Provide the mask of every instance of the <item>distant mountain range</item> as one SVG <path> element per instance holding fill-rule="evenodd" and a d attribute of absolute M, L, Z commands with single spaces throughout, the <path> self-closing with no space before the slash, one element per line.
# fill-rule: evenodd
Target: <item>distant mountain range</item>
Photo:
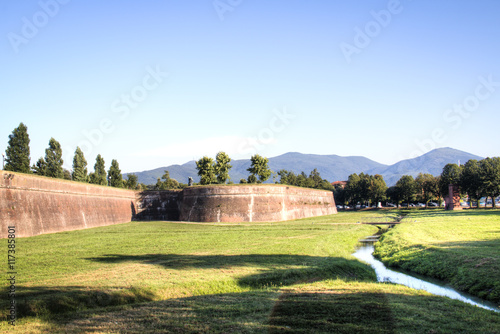
<path fill-rule="evenodd" d="M 269 167 L 276 172 L 282 169 L 290 170 L 297 174 L 303 171 L 308 175 L 315 167 L 320 172 L 321 176 L 331 182 L 347 180 L 348 176 L 353 173 L 378 174 L 382 175 L 388 186 L 394 185 L 402 175 L 408 175 L 417 176 L 420 172 L 435 175 L 440 175 L 444 166 L 449 163 L 466 162 L 471 159 L 480 160 L 484 158 L 469 153 L 450 148 L 439 148 L 413 159 L 403 160 L 392 165 L 387 165 L 376 162 L 365 157 L 357 156 L 344 157 L 336 155 L 320 155 L 291 152 L 269 159 Z M 138 182 L 146 184 L 155 184 L 167 169 L 171 178 L 175 179 L 182 183 L 188 183 L 188 177 L 192 177 L 195 182 L 199 181 L 195 161 L 191 161 L 181 165 L 173 165 L 135 173 L 138 177 Z M 231 180 L 237 184 L 241 178 L 247 178 L 249 174 L 246 169 L 250 167 L 250 160 L 231 160 L 232 167 L 230 174 Z"/>

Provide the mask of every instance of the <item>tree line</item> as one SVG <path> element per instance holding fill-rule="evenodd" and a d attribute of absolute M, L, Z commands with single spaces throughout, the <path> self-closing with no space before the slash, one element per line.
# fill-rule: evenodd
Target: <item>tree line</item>
<path fill-rule="evenodd" d="M 486 199 L 491 198 L 493 206 L 495 206 L 495 198 L 500 196 L 500 158 L 496 157 L 490 158 L 489 157 L 478 161 L 474 159 L 469 160 L 463 165 L 449 164 L 444 167 L 441 176 L 440 189 L 443 193 L 448 191 L 447 184 L 456 184 L 459 188 L 460 193 L 468 196 L 470 200 L 478 202 L 481 198 L 486 197 Z"/>
<path fill-rule="evenodd" d="M 104 158 L 98 153 L 94 167 L 94 171 L 89 173 L 87 167 L 87 161 L 82 150 L 78 147 L 76 148 L 73 160 L 72 171 L 63 168 L 62 149 L 60 143 L 52 137 L 49 141 L 48 147 L 45 151 L 45 156 L 39 158 L 35 164 L 30 165 L 30 141 L 27 127 L 24 123 L 20 123 L 9 136 L 8 145 L 5 152 L 5 160 L 4 170 L 50 177 L 100 185 L 108 185 L 113 187 L 133 189 L 141 189 L 146 186 L 138 184 L 138 180 L 136 175 L 132 174 L 127 174 L 127 180 L 124 180 L 117 159 L 112 159 L 110 169 L 106 171 Z"/>
<path fill-rule="evenodd" d="M 415 178 L 410 175 L 403 175 L 393 187 L 387 187 L 382 175 L 353 174 L 349 176 L 345 187 L 339 186 L 334 188 L 329 181 L 322 179 L 316 168 L 307 176 L 303 171 L 299 174 L 283 169 L 276 173 L 270 170 L 268 158 L 255 154 L 250 159 L 251 165 L 247 170 L 250 174 L 247 179 L 241 179 L 239 183 L 261 183 L 267 181 L 271 176 L 280 178 L 276 183 L 296 186 L 330 190 L 334 191 L 337 203 L 342 205 L 373 204 L 384 201 L 390 201 L 397 205 L 417 201 L 427 204 L 433 200 L 441 201 L 448 193 L 448 185 L 453 184 L 458 185 L 461 195 L 468 195 L 469 199 L 477 202 L 484 197 L 491 198 L 494 206 L 496 197 L 500 196 L 500 158 L 486 158 L 482 160 L 469 160 L 465 165 L 447 164 L 439 176 L 421 173 Z M 30 141 L 26 124 L 20 123 L 9 136 L 8 146 L 5 152 L 5 170 L 71 180 L 87 183 L 140 190 L 153 189 L 161 190 L 183 188 L 187 186 L 171 178 L 167 170 L 154 186 L 139 184 L 136 174 L 128 174 L 124 181 L 117 159 L 112 159 L 110 169 L 106 171 L 104 158 L 98 153 L 94 167 L 94 171 L 89 173 L 84 153 L 78 146 L 74 154 L 72 172 L 63 168 L 62 150 L 59 142 L 53 138 L 50 139 L 44 157 L 40 157 L 35 164 L 30 165 Z M 205 156 L 195 162 L 201 185 L 232 183 L 229 174 L 231 158 L 224 152 L 219 152 L 214 159 Z"/>
<path fill-rule="evenodd" d="M 196 161 L 196 167 L 198 175 L 200 178 L 200 183 L 201 185 L 233 183 L 229 175 L 229 170 L 233 167 L 230 163 L 232 159 L 223 151 L 217 153 L 215 160 L 211 157 L 205 156 Z M 240 179 L 241 184 L 246 183 L 253 184 L 258 183 L 262 183 L 268 180 L 273 173 L 268 165 L 269 159 L 256 154 L 250 157 L 251 165 L 247 170 L 250 174 L 247 179 Z"/>
<path fill-rule="evenodd" d="M 269 168 L 269 162 L 268 158 L 255 154 L 250 159 L 251 166 L 246 170 L 250 173 L 247 179 L 240 179 L 240 184 L 255 184 L 266 182 L 272 175 L 276 184 L 281 184 L 320 189 L 324 189 L 333 191 L 333 187 L 329 181 L 322 179 L 317 169 L 313 169 L 308 177 L 303 171 L 297 175 L 294 172 L 283 169 L 276 173 Z M 204 185 L 213 184 L 219 184 L 232 183 L 229 175 L 229 171 L 232 167 L 231 163 L 231 158 L 224 152 L 220 152 L 216 155 L 215 160 L 207 156 L 202 157 L 196 162 L 196 166 L 200 180 L 200 184 Z M 275 180 L 277 176 L 281 177 L 279 181 Z"/>
<path fill-rule="evenodd" d="M 470 201 L 479 202 L 482 197 L 491 198 L 494 206 L 496 197 L 500 196 L 500 158 L 494 157 L 481 160 L 469 160 L 465 165 L 453 164 L 445 165 L 441 174 L 437 176 L 421 173 L 415 178 L 410 175 L 403 175 L 397 182 L 395 186 L 387 187 L 382 175 L 354 174 L 350 175 L 345 186 L 336 186 L 334 191 L 337 204 L 355 206 L 359 203 L 368 206 L 384 201 L 389 201 L 398 206 L 402 203 L 410 204 L 416 201 L 423 203 L 427 208 L 429 201 L 437 201 L 441 203 L 444 198 L 448 196 L 450 183 L 457 186 L 462 197 L 467 195 Z"/>
<path fill-rule="evenodd" d="M 296 174 L 292 171 L 290 171 L 283 169 L 277 173 L 280 177 L 279 184 L 293 185 L 294 186 L 311 188 L 329 190 L 333 191 L 334 189 L 333 185 L 327 180 L 322 178 L 318 170 L 316 168 L 310 172 L 308 177 L 305 172 L 302 171 L 300 174 Z"/>
<path fill-rule="evenodd" d="M 349 176 L 345 186 L 341 185 L 336 186 L 334 191 L 335 195 L 336 203 L 342 205 L 350 205 L 354 207 L 358 204 L 369 206 L 377 204 L 384 201 L 389 201 L 398 206 L 402 203 L 410 204 L 415 201 L 423 202 L 427 205 L 429 201 L 434 200 L 440 201 L 440 195 L 438 186 L 439 178 L 429 174 L 420 173 L 416 178 L 410 175 L 403 175 L 397 182 L 395 186 L 388 187 L 382 176 L 378 174 L 372 175 L 362 173 L 358 174 L 354 173 Z"/>

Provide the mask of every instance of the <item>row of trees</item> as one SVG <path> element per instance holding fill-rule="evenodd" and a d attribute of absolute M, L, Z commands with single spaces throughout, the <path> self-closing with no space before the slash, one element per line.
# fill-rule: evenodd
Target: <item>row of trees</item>
<path fill-rule="evenodd" d="M 441 193 L 439 188 L 440 176 L 434 176 L 430 174 L 425 174 L 421 173 L 415 178 L 410 175 L 403 175 L 398 181 L 395 186 L 388 188 L 386 192 L 387 198 L 394 203 L 400 204 L 401 203 L 407 203 L 408 205 L 412 202 L 416 201 L 425 203 L 426 208 L 430 200 L 436 200 L 441 203 L 443 197 L 445 197 L 448 193 Z"/>
<path fill-rule="evenodd" d="M 18 127 L 14 129 L 9 138 L 8 146 L 5 153 L 5 164 L 4 169 L 9 171 L 25 173 L 33 173 L 42 176 L 65 179 L 94 184 L 103 185 L 109 185 L 114 187 L 136 189 L 140 186 L 137 183 L 137 176 L 133 174 L 127 175 L 127 180 L 123 180 L 121 171 L 117 160 L 113 159 L 110 167 L 107 172 L 105 168 L 105 162 L 100 154 L 97 155 L 94 167 L 94 172 L 88 173 L 87 164 L 83 151 L 77 146 L 73 159 L 72 172 L 63 168 L 62 149 L 60 143 L 53 138 L 50 139 L 48 147 L 45 151 L 45 157 L 40 157 L 34 165 L 30 166 L 30 141 L 26 125 L 21 122 Z"/>
<path fill-rule="evenodd" d="M 200 177 L 200 184 L 204 185 L 213 184 L 224 184 L 227 182 L 232 183 L 229 175 L 229 171 L 232 167 L 231 163 L 231 158 L 224 152 L 219 152 L 214 159 L 207 156 L 200 158 L 196 163 L 196 168 L 198 172 L 198 176 Z M 251 162 L 251 167 L 246 170 L 251 173 L 247 179 L 241 179 L 239 183 L 262 183 L 269 179 L 272 173 L 268 165 L 269 161 L 268 159 L 257 154 L 250 158 Z"/>
<path fill-rule="evenodd" d="M 397 204 L 417 201 L 427 203 L 432 200 L 439 200 L 448 195 L 448 184 L 458 184 L 461 193 L 476 201 L 484 197 L 491 197 L 494 205 L 494 199 L 500 195 L 500 158 L 488 158 L 481 160 L 469 160 L 465 165 L 447 164 L 439 177 L 428 174 L 420 174 L 415 178 L 410 175 L 403 175 L 393 187 L 387 187 L 382 175 L 351 174 L 345 187 L 335 187 L 335 196 L 337 203 L 356 205 L 357 203 L 372 204 L 387 200 Z M 48 147 L 45 151 L 45 157 L 40 157 L 35 164 L 30 165 L 30 141 L 26 125 L 22 123 L 9 135 L 4 170 L 25 173 L 34 173 L 38 175 L 103 185 L 133 189 L 146 189 L 146 185 L 138 184 L 137 175 L 127 174 L 127 180 L 124 180 L 117 160 L 113 159 L 110 168 L 106 171 L 104 158 L 98 153 L 93 172 L 88 172 L 86 159 L 81 149 L 77 147 L 74 155 L 72 172 L 63 168 L 62 150 L 59 142 L 53 138 L 50 139 Z M 201 184 L 209 184 L 230 182 L 229 171 L 232 167 L 230 163 L 232 159 L 224 152 L 219 152 L 214 159 L 206 156 L 195 162 Z M 278 183 L 305 187 L 334 190 L 328 180 L 322 179 L 316 168 L 308 176 L 303 172 L 299 174 L 282 169 L 276 174 L 281 177 Z M 250 174 L 247 179 L 241 179 L 239 183 L 263 183 L 273 174 L 268 165 L 269 160 L 257 154 L 251 157 L 251 166 L 247 170 Z M 169 172 L 166 172 L 153 188 L 161 190 L 181 188 L 186 186 L 170 178 Z"/>
<path fill-rule="evenodd" d="M 410 175 L 403 175 L 397 182 L 395 186 L 387 187 L 386 183 L 381 175 L 370 175 L 362 173 L 358 174 L 351 174 L 345 187 L 337 186 L 335 190 L 336 203 L 347 205 L 345 204 L 355 205 L 359 203 L 366 205 L 376 204 L 386 200 L 396 204 L 407 203 L 418 201 L 426 204 L 433 199 L 440 200 L 441 194 L 439 191 L 439 183 L 440 177 L 436 177 L 430 174 L 425 174 L 421 173 L 415 178 Z"/>
<path fill-rule="evenodd" d="M 493 206 L 495 206 L 495 198 L 500 196 L 500 158 L 496 157 L 492 158 L 486 158 L 480 161 L 473 159 L 469 160 L 465 165 L 447 164 L 443 169 L 439 185 L 441 193 L 448 193 L 448 184 L 454 184 L 458 185 L 462 195 L 468 195 L 470 200 L 479 202 L 480 199 L 484 197 L 492 199 Z"/>
<path fill-rule="evenodd" d="M 367 205 L 387 200 L 395 204 L 416 202 L 416 201 L 427 204 L 433 200 L 440 202 L 448 195 L 450 184 L 457 185 L 462 196 L 468 195 L 469 200 L 478 202 L 482 197 L 491 198 L 495 206 L 495 198 L 500 196 L 500 158 L 486 158 L 479 161 L 470 159 L 465 165 L 447 164 L 443 169 L 441 175 L 437 176 L 421 173 L 415 178 L 410 175 L 403 175 L 397 182 L 395 186 L 387 187 L 382 175 L 351 174 L 345 187 L 338 186 L 335 190 L 335 196 L 337 203 L 354 205 L 362 203 Z"/>
<path fill-rule="evenodd" d="M 380 201 L 385 200 L 387 188 L 385 181 L 381 175 L 371 175 L 362 173 L 358 174 L 354 173 L 354 174 L 349 175 L 347 183 L 344 187 L 340 185 L 335 188 L 335 198 L 337 203 L 347 205 L 345 204 L 355 205 L 359 203 L 369 204 L 370 203 L 377 203 Z"/>
<path fill-rule="evenodd" d="M 220 184 L 224 184 L 230 179 L 229 175 L 229 171 L 232 167 L 231 163 L 231 158 L 224 152 L 220 152 L 215 156 L 215 161 L 211 158 L 207 156 L 203 157 L 196 162 L 196 167 L 198 171 L 198 175 L 200 176 L 200 184 L 204 185 L 217 183 Z"/>
<path fill-rule="evenodd" d="M 283 184 L 296 186 L 303 187 L 313 188 L 317 189 L 334 190 L 334 188 L 331 183 L 327 180 L 322 178 L 320 174 L 316 168 L 310 172 L 308 177 L 305 172 L 300 172 L 302 173 L 296 175 L 293 171 L 289 171 L 284 169 L 281 170 L 277 173 L 280 177 L 279 184 Z"/>

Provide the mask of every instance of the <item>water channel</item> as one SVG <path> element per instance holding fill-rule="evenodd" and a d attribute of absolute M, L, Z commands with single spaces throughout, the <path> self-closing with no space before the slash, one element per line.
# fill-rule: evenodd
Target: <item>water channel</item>
<path fill-rule="evenodd" d="M 455 290 L 444 283 L 434 279 L 411 276 L 404 273 L 392 270 L 386 268 L 384 264 L 373 256 L 374 244 L 376 237 L 369 237 L 368 240 L 364 240 L 362 246 L 352 255 L 364 262 L 369 264 L 375 271 L 379 282 L 389 282 L 404 285 L 414 289 L 427 291 L 435 295 L 444 296 L 471 304 L 479 307 L 497 312 L 500 312 L 500 309 L 493 304 L 482 300 L 478 298 Z"/>

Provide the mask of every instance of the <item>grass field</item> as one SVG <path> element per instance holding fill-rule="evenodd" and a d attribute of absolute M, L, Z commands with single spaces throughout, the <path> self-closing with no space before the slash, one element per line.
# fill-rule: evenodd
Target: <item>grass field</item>
<path fill-rule="evenodd" d="M 388 265 L 405 269 L 450 282 L 455 288 L 494 302 L 500 305 L 500 210 L 483 210 L 476 210 L 448 212 L 444 211 L 409 211 L 404 220 L 412 222 L 401 225 L 385 234 L 376 246 L 375 255 Z"/>
<path fill-rule="evenodd" d="M 278 223 L 226 224 L 189 224 L 162 222 L 140 222 L 18 239 L 16 246 L 17 275 L 16 282 L 17 321 L 15 328 L 2 321 L 0 332 L 25 333 L 157 333 L 161 332 L 210 333 L 266 333 L 270 332 L 311 333 L 500 333 L 499 314 L 470 305 L 391 284 L 375 283 L 375 275 L 371 268 L 351 256 L 359 239 L 375 233 L 376 227 L 355 223 L 376 219 L 387 214 L 371 211 L 336 215 Z M 2 297 L 0 304 L 1 318 L 6 319 L 8 311 L 8 300 Z M 3 250 L 8 248 L 4 238 L 0 243 Z M 421 217 L 430 222 L 433 217 Z"/>

